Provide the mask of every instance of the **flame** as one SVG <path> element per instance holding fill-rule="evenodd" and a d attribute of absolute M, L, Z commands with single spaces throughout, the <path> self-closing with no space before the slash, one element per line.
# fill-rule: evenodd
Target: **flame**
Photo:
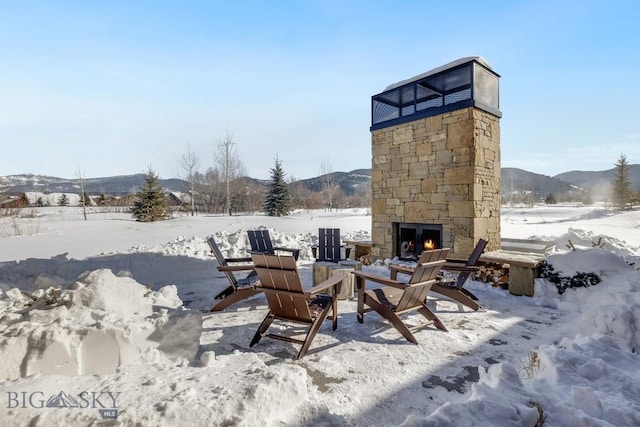
<path fill-rule="evenodd" d="M 431 250 L 436 248 L 436 245 L 434 240 L 428 239 L 424 241 L 423 246 L 424 250 Z"/>

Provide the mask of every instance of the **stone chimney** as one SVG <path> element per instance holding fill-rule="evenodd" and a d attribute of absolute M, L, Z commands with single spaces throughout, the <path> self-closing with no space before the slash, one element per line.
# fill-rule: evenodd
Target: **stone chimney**
<path fill-rule="evenodd" d="M 500 144 L 499 77 L 482 57 L 467 57 L 455 61 L 407 80 L 388 86 L 383 92 L 372 97 L 372 246 L 371 255 L 375 258 L 390 258 L 400 255 L 400 247 L 404 252 L 413 243 L 417 256 L 427 245 L 422 240 L 427 234 L 436 240 L 436 246 L 451 248 L 453 256 L 468 257 L 480 237 L 489 240 L 487 251 L 500 248 Z"/>

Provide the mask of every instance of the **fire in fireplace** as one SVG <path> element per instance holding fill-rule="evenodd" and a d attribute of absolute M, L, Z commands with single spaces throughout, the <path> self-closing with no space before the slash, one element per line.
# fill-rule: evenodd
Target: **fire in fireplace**
<path fill-rule="evenodd" d="M 437 249 L 442 247 L 442 234 L 443 228 L 441 224 L 395 223 L 396 253 L 399 259 L 406 260 L 417 260 L 423 250 Z"/>

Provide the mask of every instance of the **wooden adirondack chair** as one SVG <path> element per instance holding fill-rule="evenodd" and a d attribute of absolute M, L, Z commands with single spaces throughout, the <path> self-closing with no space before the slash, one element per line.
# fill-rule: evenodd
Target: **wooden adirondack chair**
<path fill-rule="evenodd" d="M 253 270 L 254 268 L 253 264 L 247 264 L 251 262 L 251 257 L 241 258 L 225 258 L 219 248 L 213 237 L 209 237 L 207 241 L 214 256 L 218 264 L 217 269 L 225 274 L 230 283 L 230 285 L 217 295 L 214 299 L 218 301 L 210 310 L 212 312 L 220 311 L 241 300 L 248 298 L 261 292 L 260 284 L 257 276 Z M 233 272 L 248 271 L 250 272 L 246 278 L 237 278 Z"/>
<path fill-rule="evenodd" d="M 313 246 L 312 249 L 316 262 L 334 262 L 336 263 L 342 260 L 349 258 L 351 247 L 343 245 L 341 243 L 340 228 L 319 228 L 318 239 L 318 244 Z M 341 248 L 345 248 L 345 257 L 342 259 L 341 252 Z"/>
<path fill-rule="evenodd" d="M 294 257 L 296 261 L 298 260 L 300 249 L 295 248 L 275 247 L 273 245 L 269 233 L 270 232 L 266 229 L 247 230 L 249 243 L 251 248 L 251 252 L 275 254 L 275 251 L 281 251 L 291 253 Z"/>
<path fill-rule="evenodd" d="M 457 273 L 455 280 L 445 280 L 432 286 L 432 291 L 448 297 L 476 311 L 482 307 L 476 302 L 478 298 L 468 290 L 463 287 L 472 272 L 477 272 L 479 269 L 477 265 L 482 254 L 488 243 L 488 241 L 480 238 L 473 251 L 466 262 L 456 262 L 448 260 L 441 270 L 453 273 Z"/>
<path fill-rule="evenodd" d="M 305 292 L 302 285 L 297 269 L 296 262 L 293 256 L 252 253 L 252 260 L 261 283 L 261 287 L 266 296 L 269 309 L 268 313 L 259 327 L 250 344 L 251 348 L 258 343 L 263 335 L 272 338 L 302 345 L 296 359 L 304 356 L 324 320 L 328 319 L 328 315 L 332 313 L 333 330 L 337 329 L 337 295 L 339 294 L 342 276 L 334 276 Z M 308 328 L 304 339 L 297 339 L 291 335 L 267 333 L 268 328 L 274 320 L 307 325 Z M 332 296 L 318 294 L 329 289 L 334 289 Z"/>
<path fill-rule="evenodd" d="M 472 272 L 478 271 L 477 264 L 488 242 L 483 239 L 479 239 L 478 243 L 469 257 L 466 261 L 457 261 L 449 260 L 443 265 L 441 270 L 457 275 L 454 280 L 442 280 L 433 284 L 431 291 L 445 296 L 476 311 L 482 307 L 476 302 L 479 298 L 463 287 L 466 281 Z M 391 279 L 397 279 L 397 273 L 412 274 L 413 269 L 405 267 L 395 266 L 391 266 Z"/>
<path fill-rule="evenodd" d="M 438 276 L 442 266 L 446 262 L 444 258 L 449 249 L 440 249 L 427 252 L 432 261 L 419 262 L 414 270 L 408 283 L 401 282 L 362 271 L 354 271 L 358 293 L 357 319 L 360 323 L 364 323 L 364 313 L 373 310 L 389 321 L 408 341 L 417 344 L 417 340 L 399 316 L 404 313 L 417 311 L 434 324 L 439 330 L 448 331 L 440 320 L 426 305 L 427 294 L 433 285 L 439 280 Z M 383 288 L 366 290 L 365 286 L 367 280 L 383 285 Z"/>

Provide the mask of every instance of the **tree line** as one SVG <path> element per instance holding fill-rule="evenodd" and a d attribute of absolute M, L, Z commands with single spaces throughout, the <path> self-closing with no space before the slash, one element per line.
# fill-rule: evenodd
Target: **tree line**
<path fill-rule="evenodd" d="M 365 186 L 353 195 L 346 195 L 334 179 L 329 161 L 323 158 L 321 165 L 321 191 L 311 191 L 301 182 L 292 177 L 288 181 L 281 161 L 276 157 L 270 172 L 270 180 L 264 184 L 246 177 L 244 166 L 238 154 L 233 136 L 227 133 L 224 138 L 218 140 L 213 165 L 203 172 L 199 170 L 200 160 L 189 148 L 181 159 L 181 169 L 187 185 L 183 198 L 177 199 L 166 194 L 159 184 L 159 177 L 150 166 L 144 174 L 145 182 L 140 192 L 120 199 L 103 194 L 96 198 L 90 198 L 84 191 L 82 174 L 78 172 L 81 191 L 80 206 L 128 206 L 134 218 L 140 221 L 152 221 L 169 217 L 172 206 L 192 214 L 228 214 L 251 212 L 263 212 L 268 215 L 287 216 L 292 209 L 335 209 L 371 206 L 371 186 Z M 615 164 L 616 176 L 612 182 L 609 200 L 610 206 L 622 210 L 631 209 L 640 203 L 640 193 L 634 191 L 629 175 L 629 163 L 622 153 Z M 0 197 L 0 208 L 19 208 L 32 206 L 24 193 L 20 198 L 4 202 Z M 581 195 L 579 200 L 571 200 L 589 204 L 593 203 L 588 191 Z M 534 204 L 534 193 L 523 192 L 523 202 Z M 57 206 L 69 206 L 68 196 L 62 194 L 57 201 Z M 548 204 L 554 204 L 560 201 L 550 192 L 543 201 Z M 35 206 L 46 206 L 51 204 L 40 199 L 36 200 Z"/>
<path fill-rule="evenodd" d="M 213 164 L 203 172 L 200 169 L 200 160 L 188 145 L 187 152 L 181 157 L 180 166 L 182 177 L 187 183 L 188 211 L 193 215 L 200 213 L 227 214 L 263 211 L 268 212 L 265 208 L 266 200 L 273 196 L 274 184 L 279 192 L 287 189 L 289 209 L 332 209 L 370 206 L 371 197 L 369 187 L 351 195 L 346 195 L 332 177 L 332 169 L 329 160 L 323 159 L 320 166 L 322 185 L 321 191 L 311 191 L 293 177 L 287 178 L 282 162 L 276 156 L 269 183 L 263 184 L 246 177 L 246 169 L 237 151 L 237 145 L 232 134 L 227 133 L 224 137 L 218 140 Z"/>
<path fill-rule="evenodd" d="M 203 214 L 224 214 L 231 215 L 235 213 L 260 211 L 272 216 L 286 216 L 294 209 L 332 209 L 352 207 L 369 207 L 371 202 L 370 186 L 352 195 L 346 195 L 332 177 L 332 169 L 328 159 L 321 162 L 322 190 L 318 192 L 309 191 L 301 182 L 296 182 L 293 177 L 288 181 L 281 161 L 276 156 L 273 166 L 270 170 L 270 180 L 264 185 L 246 177 L 245 168 L 238 154 L 233 136 L 227 133 L 224 138 L 218 140 L 213 165 L 203 172 L 199 170 L 200 160 L 189 145 L 186 153 L 182 156 L 180 165 L 183 177 L 187 184 L 184 208 L 192 215 Z M 131 210 L 132 215 L 139 221 L 152 221 L 169 217 L 170 213 L 167 202 L 159 185 L 159 176 L 150 167 L 145 173 L 145 182 Z"/>

